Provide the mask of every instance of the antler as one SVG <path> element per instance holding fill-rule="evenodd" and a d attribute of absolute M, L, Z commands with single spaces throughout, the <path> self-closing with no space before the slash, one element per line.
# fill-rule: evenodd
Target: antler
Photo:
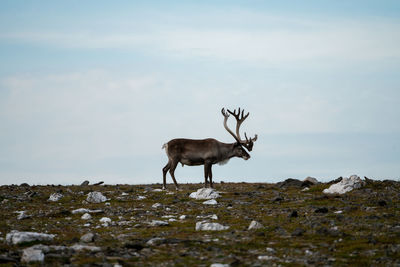
<path fill-rule="evenodd" d="M 241 139 L 239 130 L 242 123 L 249 115 L 249 111 L 245 116 L 244 113 L 244 108 L 241 112 L 241 110 L 239 107 L 237 114 L 236 112 L 236 108 L 233 112 L 227 109 L 228 113 L 227 112 L 226 114 L 224 107 L 221 111 L 224 117 L 225 117 L 224 122 L 224 126 L 227 131 L 240 143 L 249 151 L 251 151 L 253 146 L 253 143 L 257 140 L 258 136 L 256 134 L 254 138 L 252 138 L 248 139 L 246 133 L 245 134 L 246 141 Z M 227 113 L 232 114 L 235 118 L 237 122 L 236 127 L 236 135 L 228 128 L 226 123 L 229 116 L 229 114 Z"/>
<path fill-rule="evenodd" d="M 231 131 L 227 125 L 227 121 L 229 117 L 229 114 L 224 110 L 226 109 L 222 108 L 221 112 L 224 117 L 224 128 L 234 137 L 237 142 L 241 143 L 241 140 Z"/>

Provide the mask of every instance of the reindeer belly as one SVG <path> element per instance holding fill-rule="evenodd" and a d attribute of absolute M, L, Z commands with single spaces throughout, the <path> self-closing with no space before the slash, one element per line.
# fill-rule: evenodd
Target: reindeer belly
<path fill-rule="evenodd" d="M 184 165 L 193 166 L 200 165 L 204 164 L 204 160 L 199 158 L 195 159 L 197 158 L 193 158 L 189 159 L 187 158 L 183 158 L 179 161 Z"/>

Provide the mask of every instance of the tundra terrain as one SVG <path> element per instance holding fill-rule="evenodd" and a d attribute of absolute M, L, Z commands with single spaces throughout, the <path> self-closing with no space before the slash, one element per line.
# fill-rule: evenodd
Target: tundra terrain
<path fill-rule="evenodd" d="M 188 196 L 204 186 L 200 184 L 183 184 L 180 191 L 174 191 L 172 185 L 168 185 L 169 190 L 161 191 L 161 185 L 82 185 L 60 186 L 5 185 L 0 187 L 0 264 L 7 266 L 41 265 L 70 266 L 209 266 L 213 264 L 224 264 L 215 266 L 342 266 L 347 265 L 400 266 L 400 183 L 396 181 L 377 181 L 367 179 L 362 187 L 343 194 L 326 194 L 322 192 L 330 184 L 326 183 L 311 184 L 292 179 L 277 184 L 259 183 L 219 183 L 214 186 L 220 197 L 207 202 Z M 30 232 L 46 234 L 44 238 L 22 240 L 21 236 L 12 234 Z M 95 203 L 87 198 L 91 192 L 100 192 L 104 198 Z M 207 227 L 201 228 L 202 223 Z"/>

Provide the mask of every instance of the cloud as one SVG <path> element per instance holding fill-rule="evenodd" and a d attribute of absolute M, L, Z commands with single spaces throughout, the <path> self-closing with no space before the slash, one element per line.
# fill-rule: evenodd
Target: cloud
<path fill-rule="evenodd" d="M 223 22 L 221 27 L 213 25 L 196 26 L 176 24 L 168 25 L 153 23 L 148 26 L 148 30 L 102 31 L 98 32 L 81 30 L 54 32 L 50 31 L 6 32 L 0 35 L 0 40 L 28 43 L 72 49 L 119 49 L 131 51 L 137 51 L 170 57 L 224 61 L 234 61 L 276 65 L 295 64 L 310 64 L 317 63 L 321 65 L 349 64 L 400 58 L 400 51 L 397 45 L 400 41 L 400 37 L 397 33 L 399 28 L 399 21 L 381 20 L 370 21 L 368 17 L 364 20 L 337 20 L 307 19 L 297 20 L 283 16 L 270 18 L 266 16 L 262 18 L 258 15 L 256 19 L 252 19 L 252 23 L 261 23 L 255 27 L 227 27 Z M 244 17 L 251 18 L 251 14 L 245 13 Z"/>

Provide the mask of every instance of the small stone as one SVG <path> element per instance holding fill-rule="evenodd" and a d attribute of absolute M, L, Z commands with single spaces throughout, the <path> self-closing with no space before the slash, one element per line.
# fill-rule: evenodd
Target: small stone
<path fill-rule="evenodd" d="M 216 205 L 219 203 L 214 199 L 209 199 L 211 200 L 204 201 L 203 204 L 208 205 Z"/>
<path fill-rule="evenodd" d="M 88 220 L 92 218 L 92 216 L 88 213 L 86 213 L 82 215 L 81 218 L 81 219 L 86 220 Z"/>
<path fill-rule="evenodd" d="M 199 222 L 198 222 L 196 224 L 195 230 L 198 231 L 220 231 L 229 229 L 229 226 L 224 226 L 218 223 Z"/>
<path fill-rule="evenodd" d="M 248 230 L 253 230 L 260 229 L 264 227 L 262 224 L 258 222 L 253 220 L 250 224 L 248 228 Z"/>
<path fill-rule="evenodd" d="M 163 205 L 159 203 L 156 203 L 152 205 L 152 208 L 158 209 L 156 208 L 161 208 Z"/>
<path fill-rule="evenodd" d="M 164 221 L 157 220 L 153 220 L 148 224 L 151 226 L 168 226 L 169 224 L 168 222 Z"/>
<path fill-rule="evenodd" d="M 95 235 L 92 233 L 88 233 L 86 234 L 82 236 L 81 235 L 80 241 L 87 243 L 93 242 L 94 240 Z"/>
<path fill-rule="evenodd" d="M 182 215 L 178 218 L 181 220 L 183 220 L 187 218 L 187 216 L 186 215 Z"/>
<path fill-rule="evenodd" d="M 76 209 L 72 211 L 72 214 L 83 213 L 101 213 L 104 211 L 100 210 L 92 210 L 84 208 L 78 208 L 80 209 Z"/>
<path fill-rule="evenodd" d="M 31 247 L 24 249 L 23 252 L 21 259 L 22 262 L 43 262 L 44 260 L 44 254 L 42 251 L 42 250 Z"/>
<path fill-rule="evenodd" d="M 317 179 L 313 177 L 309 177 L 311 176 L 308 177 L 303 180 L 303 182 L 307 182 L 305 181 L 312 183 L 314 185 L 318 184 L 319 183 Z"/>
<path fill-rule="evenodd" d="M 267 261 L 269 261 L 277 259 L 275 256 L 263 255 L 261 255 L 257 257 L 258 260 Z"/>
<path fill-rule="evenodd" d="M 48 201 L 56 202 L 60 200 L 63 196 L 61 193 L 52 193 L 49 198 Z"/>
<path fill-rule="evenodd" d="M 196 192 L 192 192 L 189 196 L 190 198 L 199 199 L 197 200 L 208 199 L 214 199 L 220 197 L 219 192 L 218 193 L 215 189 L 209 188 L 200 188 L 202 189 L 198 189 Z"/>
<path fill-rule="evenodd" d="M 90 203 L 99 203 L 107 201 L 107 198 L 100 192 L 95 191 L 93 192 L 88 193 L 86 201 Z"/>
<path fill-rule="evenodd" d="M 93 252 L 97 252 L 101 251 L 101 248 L 96 246 L 92 246 L 79 244 L 76 244 L 74 245 L 70 247 L 68 247 L 72 250 L 76 251 L 80 251 L 87 250 Z"/>
<path fill-rule="evenodd" d="M 16 230 L 12 231 L 6 235 L 6 239 L 7 243 L 15 245 L 18 244 L 35 241 L 50 241 L 54 239 L 55 235 L 51 234 L 40 233 L 34 232 L 20 232 Z"/>
<path fill-rule="evenodd" d="M 161 244 L 166 240 L 163 238 L 155 237 L 157 238 L 153 238 L 147 241 L 146 244 L 146 245 L 151 246 L 156 246 Z"/>
<path fill-rule="evenodd" d="M 211 267 L 230 267 L 230 265 L 228 264 L 216 263 L 214 263 L 209 266 Z"/>
<path fill-rule="evenodd" d="M 29 214 L 28 216 L 26 212 L 27 211 L 17 211 L 15 212 L 20 214 L 17 216 L 18 221 L 19 220 L 21 220 L 25 219 L 30 218 Z"/>
<path fill-rule="evenodd" d="M 112 220 L 110 218 L 106 217 L 102 217 L 99 221 L 103 224 L 102 225 L 106 227 L 107 226 L 109 226 L 109 223 L 110 225 Z"/>

